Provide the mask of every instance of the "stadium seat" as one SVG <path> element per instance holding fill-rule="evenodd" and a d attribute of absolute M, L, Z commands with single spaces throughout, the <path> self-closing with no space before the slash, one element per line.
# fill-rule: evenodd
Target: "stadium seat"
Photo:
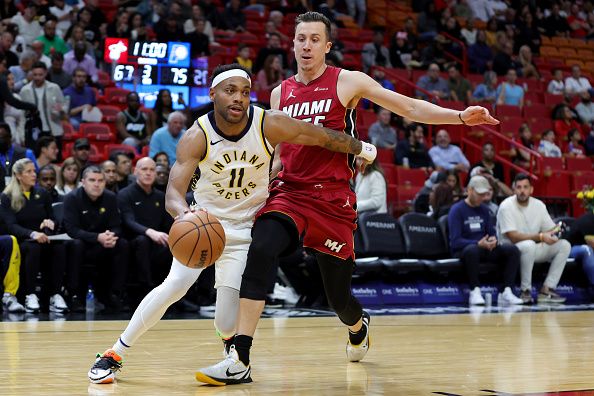
<path fill-rule="evenodd" d="M 550 111 L 549 107 L 545 104 L 539 103 L 533 103 L 529 105 L 523 107 L 524 118 L 528 118 L 532 121 L 541 118 L 550 118 Z"/>
<path fill-rule="evenodd" d="M 564 170 L 563 160 L 562 158 L 546 157 L 542 157 L 543 171 L 548 169 L 553 171 L 558 170 Z"/>
<path fill-rule="evenodd" d="M 415 187 L 422 187 L 424 184 L 427 177 L 425 173 L 422 169 L 412 169 L 400 166 L 396 166 L 396 176 L 397 184 L 402 185 L 409 185 Z"/>
<path fill-rule="evenodd" d="M 520 117 L 522 116 L 521 112 L 521 108 L 519 106 L 505 105 L 497 105 L 495 111 L 495 115 L 499 117 L 503 117 L 507 118 L 512 117 Z"/>
<path fill-rule="evenodd" d="M 544 100 L 542 94 L 539 92 L 526 92 L 524 96 L 524 111 L 531 106 L 536 105 L 541 105 L 545 106 L 544 104 Z"/>
<path fill-rule="evenodd" d="M 99 103 L 102 104 L 114 105 L 122 109 L 126 107 L 126 97 L 129 92 L 129 90 L 117 87 L 105 87 L 104 95 L 101 99 Z"/>
<path fill-rule="evenodd" d="M 582 158 L 568 157 L 566 159 L 566 169 L 569 171 L 592 171 L 592 163 L 590 159 L 586 157 Z"/>
<path fill-rule="evenodd" d="M 562 172 L 552 172 L 551 176 L 542 176 L 534 185 L 535 194 L 545 197 L 572 198 L 572 195 L 570 189 L 570 178 L 568 173 Z"/>
<path fill-rule="evenodd" d="M 109 158 L 112 153 L 118 151 L 122 151 L 127 153 L 131 153 L 136 156 L 136 150 L 132 147 L 127 145 L 117 144 L 108 144 L 104 146 L 104 154 L 106 158 Z"/>
<path fill-rule="evenodd" d="M 511 117 L 505 120 L 501 120 L 500 126 L 499 128 L 501 133 L 508 137 L 518 136 L 519 129 L 524 122 L 523 117 Z"/>
<path fill-rule="evenodd" d="M 594 171 L 590 172 L 572 172 L 571 177 L 572 175 L 571 186 L 571 192 L 576 193 L 583 190 L 587 187 L 594 187 Z"/>
<path fill-rule="evenodd" d="M 397 166 L 393 164 L 385 163 L 381 163 L 381 166 L 383 170 L 385 179 L 387 184 L 397 184 L 397 175 L 396 170 Z"/>
<path fill-rule="evenodd" d="M 121 111 L 119 107 L 110 105 L 104 105 L 100 104 L 97 106 L 101 111 L 103 116 L 102 121 L 102 122 L 107 123 L 115 123 L 116 119 L 116 115 Z"/>
<path fill-rule="evenodd" d="M 547 92 L 547 93 L 544 94 L 544 99 L 545 105 L 547 105 L 551 109 L 554 105 L 555 106 L 563 101 L 563 95 L 557 95 L 551 94 Z"/>
<path fill-rule="evenodd" d="M 379 148 L 378 150 L 377 148 L 377 160 L 382 164 L 384 163 L 389 164 L 393 164 L 394 162 L 394 150 L 390 149 L 383 149 Z"/>
<path fill-rule="evenodd" d="M 82 134 L 74 130 L 74 129 L 70 123 L 65 121 L 62 121 L 63 131 L 64 129 L 63 141 L 66 142 L 70 142 L 74 141 L 79 138 L 82 137 Z"/>

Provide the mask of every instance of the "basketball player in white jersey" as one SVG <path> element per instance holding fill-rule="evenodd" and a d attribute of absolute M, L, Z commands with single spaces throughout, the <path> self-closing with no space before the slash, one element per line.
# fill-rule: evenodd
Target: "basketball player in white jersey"
<path fill-rule="evenodd" d="M 269 172 L 274 147 L 281 142 L 308 145 L 318 145 L 334 151 L 358 155 L 369 163 L 377 156 L 375 147 L 342 133 L 291 118 L 279 111 L 267 111 L 250 105 L 251 80 L 248 72 L 237 64 L 218 66 L 213 73 L 210 97 L 214 104 L 214 111 L 202 116 L 183 136 L 177 147 L 177 159 L 171 170 L 166 196 L 166 208 L 173 218 L 191 210 L 185 201 L 185 193 L 197 166 L 201 176 L 194 186 L 197 207 L 205 209 L 219 219 L 226 233 L 226 246 L 215 266 L 215 285 L 217 292 L 214 326 L 217 332 L 224 342 L 235 335 L 239 304 L 239 291 L 251 238 L 251 230 L 255 215 L 264 204 L 268 194 Z M 92 383 L 112 383 L 116 372 L 121 368 L 126 352 L 143 334 L 160 320 L 169 306 L 183 297 L 201 273 L 202 269 L 188 268 L 174 258 L 171 269 L 165 281 L 153 290 L 142 300 L 125 330 L 112 347 L 98 356 L 88 375 Z M 251 382 L 250 372 L 245 372 L 237 382 Z"/>

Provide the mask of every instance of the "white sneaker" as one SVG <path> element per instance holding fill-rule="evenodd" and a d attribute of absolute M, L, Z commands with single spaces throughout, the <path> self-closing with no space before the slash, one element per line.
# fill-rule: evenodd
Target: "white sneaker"
<path fill-rule="evenodd" d="M 194 374 L 197 381 L 213 385 L 221 386 L 235 384 L 248 383 L 252 382 L 251 375 L 251 367 L 246 365 L 240 361 L 234 344 L 230 348 L 227 358 L 215 365 L 200 369 Z"/>
<path fill-rule="evenodd" d="M 362 318 L 363 326 L 367 327 L 366 328 L 366 335 L 363 341 L 358 345 L 352 345 L 349 339 L 347 343 L 346 349 L 347 357 L 350 362 L 357 362 L 363 359 L 369 350 L 370 344 L 369 326 L 370 322 L 370 315 L 365 311 L 363 311 Z"/>
<path fill-rule="evenodd" d="M 520 305 L 524 303 L 524 301 L 520 298 L 514 295 L 510 287 L 506 287 L 502 293 L 499 293 L 498 298 L 498 304 L 507 305 Z"/>
<path fill-rule="evenodd" d="M 475 287 L 470 293 L 469 298 L 469 305 L 485 305 L 485 301 L 482 295 L 481 296 L 481 291 L 479 287 Z"/>
<path fill-rule="evenodd" d="M 32 312 L 36 313 L 39 312 L 40 308 L 39 301 L 38 297 L 34 294 L 30 294 L 25 297 L 25 308 L 27 312 Z"/>
<path fill-rule="evenodd" d="M 8 313 L 15 313 L 24 312 L 26 311 L 24 306 L 18 302 L 17 297 L 12 294 L 5 292 L 2 298 L 3 310 Z"/>
<path fill-rule="evenodd" d="M 50 312 L 60 312 L 60 313 L 68 311 L 68 307 L 63 298 L 60 294 L 56 294 L 51 297 L 50 296 L 49 308 Z"/>

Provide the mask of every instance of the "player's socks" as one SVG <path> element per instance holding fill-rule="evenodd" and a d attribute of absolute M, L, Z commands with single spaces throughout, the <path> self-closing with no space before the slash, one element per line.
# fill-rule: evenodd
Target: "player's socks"
<path fill-rule="evenodd" d="M 367 334 L 367 327 L 363 323 L 359 331 L 355 332 L 349 330 L 349 341 L 350 341 L 352 345 L 360 345 L 363 341 L 365 338 Z"/>
<path fill-rule="evenodd" d="M 130 346 L 125 344 L 120 337 L 113 346 L 112 349 L 114 351 L 121 357 L 123 357 L 126 353 L 130 347 Z"/>
<path fill-rule="evenodd" d="M 250 360 L 249 356 L 250 352 L 250 349 L 252 345 L 253 337 L 245 335 L 235 335 L 233 343 L 238 354 L 239 360 L 247 366 L 249 365 Z"/>

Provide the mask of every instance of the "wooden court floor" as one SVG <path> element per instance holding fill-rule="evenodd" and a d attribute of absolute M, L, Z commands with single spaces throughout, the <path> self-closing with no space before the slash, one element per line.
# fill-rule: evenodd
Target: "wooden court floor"
<path fill-rule="evenodd" d="M 194 369 L 217 362 L 221 359 L 222 348 L 214 333 L 211 320 L 163 320 L 139 341 L 128 355 L 117 383 L 112 385 L 89 385 L 86 375 L 96 353 L 112 345 L 126 324 L 122 321 L 56 322 L 0 322 L 0 395 L 230 395 L 237 396 L 277 394 L 294 395 L 496 395 L 543 394 L 547 392 L 594 389 L 594 311 L 568 312 L 510 313 L 372 317 L 372 347 L 363 363 L 347 363 L 345 356 L 346 331 L 336 318 L 282 318 L 262 320 L 252 351 L 252 384 L 219 388 L 201 385 L 194 381 Z"/>

